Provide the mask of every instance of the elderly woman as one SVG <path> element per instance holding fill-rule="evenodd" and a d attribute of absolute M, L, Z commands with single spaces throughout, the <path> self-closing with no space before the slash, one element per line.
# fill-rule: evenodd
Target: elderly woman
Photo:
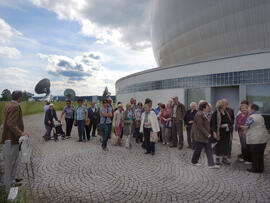
<path fill-rule="evenodd" d="M 201 102 L 199 106 L 199 111 L 195 116 L 194 120 L 192 127 L 192 136 L 195 142 L 195 148 L 192 159 L 192 163 L 197 166 L 202 165 L 198 163 L 198 161 L 200 157 L 202 149 L 205 148 L 205 152 L 207 157 L 209 169 L 216 169 L 220 167 L 214 163 L 213 155 L 210 140 L 211 137 L 210 122 L 209 118 L 207 116 L 209 109 L 210 108 L 207 102 Z"/>
<path fill-rule="evenodd" d="M 141 117 L 143 109 L 143 104 L 140 102 L 139 102 L 136 109 L 134 113 L 135 119 L 135 129 L 136 143 L 143 142 L 142 135 L 140 132 Z"/>
<path fill-rule="evenodd" d="M 172 133 L 171 128 L 172 130 L 171 123 L 171 104 L 172 103 L 168 102 L 165 109 L 164 108 L 160 116 L 162 126 L 161 124 L 161 126 L 162 134 L 163 138 L 162 137 L 163 141 L 164 146 L 166 143 L 168 146 L 171 138 L 171 131 Z"/>
<path fill-rule="evenodd" d="M 190 105 L 190 109 L 187 112 L 184 119 L 184 123 L 187 131 L 187 138 L 188 144 L 188 148 L 193 148 L 194 150 L 194 143 L 192 139 L 191 138 L 191 130 L 194 120 L 195 116 L 198 111 L 196 110 L 197 106 L 198 105 L 194 102 L 193 101 Z M 201 102 L 204 103 L 206 102 Z"/>
<path fill-rule="evenodd" d="M 157 117 L 154 111 L 151 110 L 149 104 L 145 104 L 144 107 L 144 112 L 142 115 L 141 121 L 140 132 L 144 133 L 144 136 L 146 148 L 146 153 L 144 154 L 150 154 L 150 152 L 153 156 L 155 153 L 155 142 L 159 141 L 158 140 L 157 134 L 160 130 L 160 129 Z"/>
<path fill-rule="evenodd" d="M 123 134 L 127 136 L 126 143 L 126 147 L 128 150 L 131 146 L 131 142 L 130 144 L 131 135 L 133 134 L 133 117 L 132 106 L 130 102 L 129 101 L 126 105 L 126 109 L 123 116 L 124 123 Z"/>
<path fill-rule="evenodd" d="M 231 118 L 227 111 L 225 110 L 225 106 L 223 100 L 219 100 L 216 105 L 216 109 L 217 109 L 213 114 L 211 120 L 211 124 L 210 124 L 212 132 L 213 132 L 213 137 L 217 140 L 217 144 L 215 145 L 216 163 L 217 165 L 221 165 L 220 158 L 222 158 L 222 163 L 226 164 L 230 164 L 230 163 L 227 157 L 228 157 L 229 153 L 229 147 L 231 135 L 231 131 L 230 130 L 232 127 L 232 123 Z"/>
<path fill-rule="evenodd" d="M 254 104 L 249 108 L 249 113 L 250 113 L 245 125 L 240 127 L 246 132 L 246 142 L 249 147 L 251 155 L 252 163 L 252 167 L 251 169 L 247 169 L 247 171 L 257 173 L 263 173 L 264 169 L 264 151 L 266 147 L 267 142 L 269 138 L 269 135 L 266 129 L 264 118 L 262 116 L 259 112 L 259 108 L 258 105 Z"/>
<path fill-rule="evenodd" d="M 238 156 L 240 161 L 242 162 L 247 161 L 249 160 L 248 151 L 246 144 L 246 136 L 244 130 L 240 127 L 245 125 L 249 115 L 248 109 L 248 105 L 244 104 L 241 104 L 240 108 L 240 112 L 237 116 L 236 119 L 236 123 L 235 128 L 238 132 L 239 137 L 241 146 L 241 155 Z"/>
<path fill-rule="evenodd" d="M 118 143 L 121 147 L 122 144 L 121 139 L 121 137 L 123 126 L 123 115 L 124 113 L 123 106 L 122 104 L 118 104 L 117 109 L 114 114 L 113 125 L 115 129 L 116 136 L 118 137 Z"/>

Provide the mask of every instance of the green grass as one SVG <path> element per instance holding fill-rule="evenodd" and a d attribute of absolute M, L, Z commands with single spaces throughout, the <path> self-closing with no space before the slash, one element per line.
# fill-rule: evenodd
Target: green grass
<path fill-rule="evenodd" d="M 7 200 L 8 196 L 8 191 L 6 191 L 2 189 L 0 192 L 0 202 L 3 203 L 28 203 L 33 202 L 32 198 L 30 194 L 26 189 L 27 188 L 23 187 L 19 189 L 19 192 L 17 198 L 13 201 L 11 201 Z"/>
<path fill-rule="evenodd" d="M 43 108 L 45 104 L 44 102 L 22 102 L 20 105 L 22 109 L 23 115 L 29 115 L 34 114 L 41 113 L 43 112 Z M 0 125 L 2 124 L 3 120 L 3 110 L 6 104 L 8 104 L 8 102 L 0 102 L 0 110 L 1 114 L 0 119 Z M 55 108 L 58 111 L 62 110 L 64 108 L 65 104 L 65 102 L 54 102 Z"/>

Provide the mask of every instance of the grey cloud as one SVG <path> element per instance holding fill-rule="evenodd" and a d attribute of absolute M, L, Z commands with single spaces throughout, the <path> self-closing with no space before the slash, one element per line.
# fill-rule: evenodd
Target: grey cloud
<path fill-rule="evenodd" d="M 91 3 L 84 9 L 82 13 L 85 18 L 99 25 L 103 26 L 107 26 L 111 28 L 119 28 L 123 34 L 123 38 L 124 42 L 129 43 L 132 47 L 136 47 L 136 43 L 150 40 L 150 22 L 151 4 L 151 0 L 121 0 L 117 1 L 105 0 L 91 0 Z"/>
<path fill-rule="evenodd" d="M 89 57 L 96 60 L 99 60 L 101 57 L 97 55 L 95 55 L 92 53 L 88 55 L 90 56 Z"/>
<path fill-rule="evenodd" d="M 58 62 L 60 63 L 56 64 L 61 67 L 64 67 L 71 68 L 71 64 L 68 62 L 64 60 L 62 60 Z"/>

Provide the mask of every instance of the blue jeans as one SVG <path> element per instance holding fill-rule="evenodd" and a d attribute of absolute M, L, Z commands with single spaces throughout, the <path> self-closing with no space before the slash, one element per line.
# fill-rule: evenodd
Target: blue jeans
<path fill-rule="evenodd" d="M 85 120 L 77 120 L 77 129 L 78 127 L 79 140 L 85 140 Z"/>
<path fill-rule="evenodd" d="M 208 162 L 208 166 L 212 166 L 214 165 L 213 154 L 211 146 L 211 144 L 209 143 L 195 142 L 195 148 L 192 159 L 192 163 L 194 164 L 198 163 L 198 161 L 200 157 L 202 149 L 205 148 L 205 152 L 207 157 Z"/>
<path fill-rule="evenodd" d="M 104 131 L 104 135 L 102 144 L 102 148 L 105 149 L 107 148 L 107 144 L 109 137 L 109 125 L 104 123 L 101 125 L 103 125 Z"/>

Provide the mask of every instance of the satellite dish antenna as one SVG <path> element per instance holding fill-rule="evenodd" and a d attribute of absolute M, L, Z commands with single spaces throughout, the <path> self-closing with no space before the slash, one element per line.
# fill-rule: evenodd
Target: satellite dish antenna
<path fill-rule="evenodd" d="M 41 80 L 40 80 L 35 87 L 35 92 L 38 94 L 45 94 L 45 95 L 42 100 L 43 101 L 49 101 L 51 100 L 50 91 L 50 80 L 46 78 Z"/>
<path fill-rule="evenodd" d="M 74 90 L 72 89 L 66 89 L 64 92 L 64 97 L 65 95 L 66 99 L 71 100 L 75 98 L 76 94 Z"/>

